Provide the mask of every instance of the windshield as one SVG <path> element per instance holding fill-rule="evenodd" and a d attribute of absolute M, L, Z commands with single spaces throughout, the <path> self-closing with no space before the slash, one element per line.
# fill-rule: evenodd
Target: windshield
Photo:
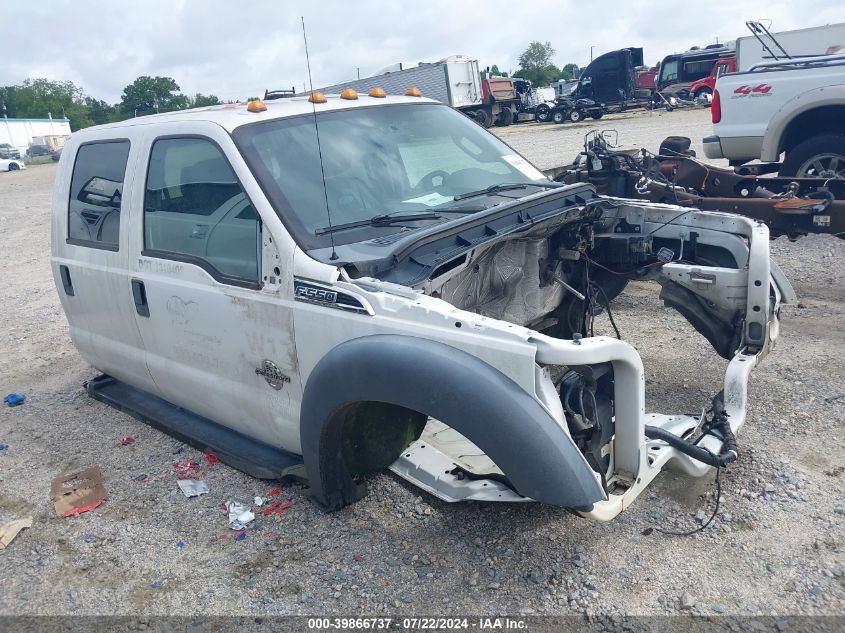
<path fill-rule="evenodd" d="M 678 80 L 679 61 L 675 59 L 670 61 L 665 61 L 661 66 L 659 79 L 659 83 Z"/>
<path fill-rule="evenodd" d="M 440 104 L 395 105 L 361 107 L 318 114 L 319 136 L 326 182 L 324 191 L 313 116 L 307 115 L 256 123 L 238 128 L 233 135 L 239 149 L 285 224 L 303 248 L 310 249 L 330 245 L 330 236 L 321 230 L 328 225 L 327 200 L 333 225 L 363 222 L 387 214 L 408 214 L 437 211 L 423 216 L 425 223 L 376 223 L 333 233 L 335 244 L 350 243 L 452 219 L 447 209 L 461 205 L 478 209 L 497 201 L 490 196 L 457 202 L 454 196 L 504 183 L 528 183 L 545 180 L 543 174 L 490 133 L 461 113 Z M 508 192 L 515 198 L 537 192 L 533 187 Z"/>

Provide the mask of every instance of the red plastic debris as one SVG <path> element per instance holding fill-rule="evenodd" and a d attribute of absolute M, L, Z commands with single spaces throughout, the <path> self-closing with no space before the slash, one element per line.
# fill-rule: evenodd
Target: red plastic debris
<path fill-rule="evenodd" d="M 135 439 L 133 436 L 128 436 L 121 439 L 117 446 L 120 447 L 126 446 L 131 444 L 134 443 Z"/>
<path fill-rule="evenodd" d="M 263 509 L 263 516 L 267 517 L 275 514 L 280 515 L 284 511 L 294 506 L 295 502 L 291 499 L 287 499 L 283 501 L 275 501 Z"/>
<path fill-rule="evenodd" d="M 76 516 L 94 509 L 100 506 L 103 502 L 103 500 L 99 500 L 83 507 L 73 508 L 66 511 L 61 515 L 64 517 Z"/>
<path fill-rule="evenodd" d="M 284 490 L 280 488 L 276 488 L 272 490 L 267 494 L 267 498 L 284 494 Z"/>
<path fill-rule="evenodd" d="M 203 454 L 203 457 L 206 461 L 209 467 L 212 467 L 220 462 L 219 458 L 216 454 L 209 452 Z"/>
<path fill-rule="evenodd" d="M 178 479 L 193 479 L 197 480 L 202 479 L 207 475 L 206 471 L 201 470 L 199 464 L 192 460 L 183 463 L 177 462 L 173 462 L 173 468 Z"/>
<path fill-rule="evenodd" d="M 357 553 L 352 556 L 353 561 L 359 562 L 363 560 L 363 556 L 361 554 L 357 554 Z"/>
<path fill-rule="evenodd" d="M 226 534 L 220 534 L 219 536 L 219 540 L 224 541 L 228 540 L 229 538 L 230 537 Z"/>

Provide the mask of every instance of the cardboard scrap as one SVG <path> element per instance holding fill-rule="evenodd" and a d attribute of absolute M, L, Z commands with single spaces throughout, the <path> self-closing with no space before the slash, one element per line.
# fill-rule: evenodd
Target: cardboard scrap
<path fill-rule="evenodd" d="M 58 476 L 52 481 L 50 497 L 53 502 L 57 515 L 61 517 L 74 516 L 94 509 L 103 503 L 107 498 L 107 493 L 102 482 L 102 474 L 99 466 L 94 466 L 77 472 Z"/>
<path fill-rule="evenodd" d="M 5 524 L 0 527 L 0 549 L 5 549 L 15 538 L 22 529 L 31 528 L 33 520 L 32 516 L 27 518 L 14 520 Z"/>

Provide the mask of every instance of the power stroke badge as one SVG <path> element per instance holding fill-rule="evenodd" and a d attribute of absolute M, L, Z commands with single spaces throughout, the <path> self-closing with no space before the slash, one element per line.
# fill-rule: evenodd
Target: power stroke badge
<path fill-rule="evenodd" d="M 285 383 L 290 383 L 290 378 L 281 372 L 281 371 L 277 365 L 271 361 L 267 360 L 263 360 L 261 367 L 255 369 L 256 374 L 264 377 L 267 383 L 276 390 L 281 390 Z"/>

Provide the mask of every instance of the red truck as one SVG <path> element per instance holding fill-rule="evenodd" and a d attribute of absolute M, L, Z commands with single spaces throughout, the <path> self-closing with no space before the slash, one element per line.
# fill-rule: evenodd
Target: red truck
<path fill-rule="evenodd" d="M 492 76 L 481 80 L 483 108 L 475 114 L 476 120 L 486 127 L 494 123 L 499 126 L 507 126 L 517 120 L 519 99 L 513 79 L 508 77 Z"/>
<path fill-rule="evenodd" d="M 736 72 L 736 56 L 732 55 L 723 57 L 717 60 L 708 76 L 693 83 L 690 88 L 690 95 L 695 98 L 701 97 L 707 95 L 712 96 L 717 78 L 725 74 Z"/>

